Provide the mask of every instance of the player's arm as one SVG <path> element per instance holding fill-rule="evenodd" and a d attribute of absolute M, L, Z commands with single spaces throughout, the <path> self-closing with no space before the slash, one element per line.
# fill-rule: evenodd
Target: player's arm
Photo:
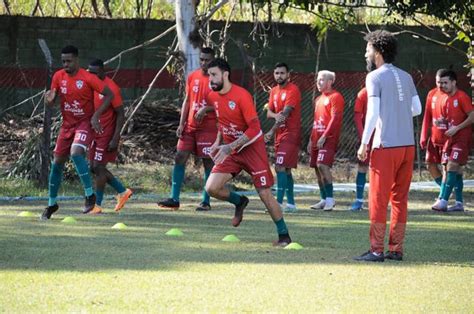
<path fill-rule="evenodd" d="M 194 117 L 198 123 L 201 123 L 204 117 L 210 112 L 215 111 L 215 108 L 212 106 L 207 106 L 209 105 L 202 107 L 195 115 Z"/>
<path fill-rule="evenodd" d="M 457 132 L 463 129 L 463 128 L 471 126 L 474 122 L 474 110 L 471 110 L 468 114 L 467 118 L 461 123 L 459 125 L 451 127 L 450 129 L 445 132 L 445 135 L 449 137 L 450 137 L 454 136 Z"/>
<path fill-rule="evenodd" d="M 98 133 L 102 133 L 103 131 L 99 121 L 100 117 L 105 110 L 109 107 L 114 96 L 114 95 L 110 88 L 106 86 L 104 86 L 103 90 L 98 92 L 104 96 L 103 101 L 101 105 L 94 113 L 91 119 L 91 124 L 94 130 Z"/>
<path fill-rule="evenodd" d="M 121 104 L 121 106 L 115 107 L 114 110 L 116 114 L 116 119 L 115 130 L 112 138 L 108 146 L 108 151 L 113 151 L 117 149 L 119 143 L 120 137 L 120 133 L 124 123 L 125 119 L 125 113 L 124 108 Z"/>
<path fill-rule="evenodd" d="M 265 142 L 269 142 L 273 137 L 278 127 L 282 125 L 290 115 L 291 113 L 294 109 L 294 107 L 290 105 L 286 105 L 283 110 L 283 111 L 275 115 L 275 122 L 271 129 L 265 135 Z M 267 112 L 267 116 L 268 118 L 268 114 Z"/>
<path fill-rule="evenodd" d="M 359 159 L 363 161 L 367 159 L 367 147 L 380 115 L 380 82 L 370 74 L 366 78 L 366 85 L 368 98 L 366 119 L 364 129 L 362 136 L 361 143 L 357 153 Z"/>
<path fill-rule="evenodd" d="M 343 102 L 341 106 L 341 102 L 344 100 L 336 99 L 331 104 L 332 108 L 331 109 L 331 118 L 328 124 L 328 126 L 323 134 L 319 139 L 317 144 L 318 148 L 322 148 L 327 138 L 331 137 L 334 133 L 336 133 L 338 128 L 340 128 L 342 119 L 343 107 Z"/>
<path fill-rule="evenodd" d="M 364 114 L 360 112 L 355 112 L 354 115 L 354 121 L 358 134 L 359 140 L 361 139 L 364 127 L 363 124 L 363 120 Z"/>
<path fill-rule="evenodd" d="M 420 146 L 422 150 L 426 149 L 427 142 L 429 137 L 429 132 L 431 128 L 432 124 L 432 114 L 431 105 L 432 99 L 431 94 L 429 94 L 426 101 L 425 107 L 425 111 L 423 119 L 422 128 L 420 136 Z"/>

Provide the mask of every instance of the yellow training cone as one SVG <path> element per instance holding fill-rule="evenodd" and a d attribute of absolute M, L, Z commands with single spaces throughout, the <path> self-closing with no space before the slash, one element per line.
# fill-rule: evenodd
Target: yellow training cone
<path fill-rule="evenodd" d="M 19 213 L 18 216 L 21 217 L 33 217 L 36 215 L 29 211 L 23 211 Z"/>
<path fill-rule="evenodd" d="M 77 222 L 77 220 L 75 218 L 71 217 L 66 217 L 61 221 L 64 223 L 68 223 L 72 224 Z"/>
<path fill-rule="evenodd" d="M 123 230 L 128 228 L 128 226 L 126 224 L 122 223 L 117 223 L 110 228 L 115 229 Z"/>
<path fill-rule="evenodd" d="M 232 234 L 230 235 L 226 235 L 222 240 L 222 241 L 227 242 L 240 242 L 240 239 L 236 236 Z"/>
<path fill-rule="evenodd" d="M 171 236 L 182 236 L 184 235 L 182 231 L 180 229 L 176 228 L 174 228 L 170 229 L 167 233 L 166 231 L 166 235 Z"/>
<path fill-rule="evenodd" d="M 292 243 L 291 243 L 285 247 L 283 248 L 286 249 L 299 250 L 303 249 L 303 246 L 298 243 L 294 242 Z"/>

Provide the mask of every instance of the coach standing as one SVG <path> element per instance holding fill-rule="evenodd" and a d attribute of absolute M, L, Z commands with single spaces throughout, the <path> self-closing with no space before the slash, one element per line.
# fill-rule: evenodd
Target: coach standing
<path fill-rule="evenodd" d="M 361 145 L 358 151 L 358 159 L 363 160 L 367 159 L 368 144 L 375 128 L 371 157 L 370 168 L 369 214 L 370 220 L 370 250 L 354 259 L 360 261 L 383 262 L 385 258 L 400 261 L 403 256 L 403 246 L 407 217 L 407 205 L 409 188 L 412 176 L 415 151 L 414 144 L 413 117 L 421 114 L 421 104 L 412 77 L 406 72 L 398 68 L 392 64 L 397 52 L 397 41 L 389 31 L 377 30 L 366 35 L 367 46 L 365 55 L 369 72 L 373 67 L 377 68 L 368 74 L 366 80 L 366 85 L 368 97 L 368 110 Z M 387 206 L 390 199 L 392 207 L 389 237 L 389 250 L 383 255 L 386 227 Z"/>

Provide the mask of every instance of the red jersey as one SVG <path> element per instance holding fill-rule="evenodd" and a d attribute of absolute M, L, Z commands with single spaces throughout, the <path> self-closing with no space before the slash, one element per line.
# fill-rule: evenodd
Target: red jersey
<path fill-rule="evenodd" d="M 189 108 L 187 120 L 187 126 L 194 129 L 216 130 L 216 116 L 215 112 L 208 112 L 200 124 L 196 121 L 194 117 L 197 112 L 203 107 L 207 106 L 207 98 L 208 94 L 212 91 L 209 84 L 209 77 L 203 73 L 201 69 L 199 69 L 189 74 L 187 81 L 186 88 L 186 92 Z"/>
<path fill-rule="evenodd" d="M 282 112 L 285 106 L 293 107 L 293 109 L 284 123 L 280 125 L 276 132 L 276 142 L 282 136 L 288 133 L 294 134 L 299 140 L 301 131 L 301 94 L 299 88 L 293 83 L 289 82 L 286 86 L 282 87 L 279 84 L 271 89 L 269 99 L 268 108 L 275 113 Z"/>
<path fill-rule="evenodd" d="M 431 142 L 435 144 L 442 145 L 445 143 L 446 139 L 445 133 L 447 129 L 447 122 L 444 116 L 443 111 L 444 105 L 447 99 L 448 95 L 442 91 L 438 88 L 434 88 L 428 93 L 425 106 L 425 110 L 421 134 L 421 142 L 427 141 L 429 134 L 429 130 L 431 134 Z"/>
<path fill-rule="evenodd" d="M 448 97 L 445 103 L 443 112 L 444 112 L 445 117 L 448 121 L 448 129 L 452 127 L 461 124 L 466 119 L 469 114 L 474 108 L 471 98 L 463 91 L 458 89 L 454 95 Z M 471 125 L 458 131 L 453 137 L 456 141 L 471 141 L 472 125 Z"/>
<path fill-rule="evenodd" d="M 123 101 L 121 95 L 120 89 L 116 83 L 111 79 L 106 76 L 103 81 L 106 86 L 113 92 L 114 96 L 111 102 L 111 106 L 110 106 L 104 111 L 100 117 L 100 122 L 101 126 L 105 129 L 110 127 L 115 131 L 115 124 L 116 114 L 114 108 L 120 107 Z M 94 92 L 94 107 L 96 111 L 102 104 L 104 96 L 98 92 Z"/>
<path fill-rule="evenodd" d="M 94 91 L 102 93 L 106 85 L 95 75 L 91 74 L 82 68 L 73 76 L 71 76 L 63 69 L 56 72 L 53 77 L 51 85 L 51 90 L 55 90 L 60 99 L 61 112 L 63 119 L 63 126 L 70 127 L 86 119 L 90 119 L 94 111 Z"/>
<path fill-rule="evenodd" d="M 328 93 L 324 93 L 315 99 L 314 120 L 311 140 L 315 143 L 322 135 L 326 136 L 327 140 L 337 143 L 339 138 L 342 123 L 344 106 L 344 97 L 338 92 L 333 90 Z"/>
<path fill-rule="evenodd" d="M 234 141 L 243 135 L 247 130 L 252 121 L 256 120 L 260 132 L 253 138 L 250 139 L 250 143 L 261 137 L 262 133 L 253 99 L 249 92 L 243 88 L 234 84 L 233 83 L 231 89 L 226 94 L 222 95 L 217 92 L 212 91 L 208 96 L 208 100 L 210 105 L 214 106 L 217 117 L 219 130 L 223 137 L 224 143 L 228 144 Z"/>
<path fill-rule="evenodd" d="M 362 135 L 365 123 L 365 119 L 367 111 L 367 106 L 368 100 L 367 91 L 365 87 L 358 92 L 355 102 L 354 107 L 354 113 L 356 114 L 360 114 L 361 119 L 356 121 L 356 127 L 358 132 L 359 138 L 362 138 Z"/>

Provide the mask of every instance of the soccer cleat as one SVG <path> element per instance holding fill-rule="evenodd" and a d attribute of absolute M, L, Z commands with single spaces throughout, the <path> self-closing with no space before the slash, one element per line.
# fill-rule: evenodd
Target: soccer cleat
<path fill-rule="evenodd" d="M 357 211 L 361 211 L 363 208 L 363 202 L 362 202 L 358 200 L 357 200 L 353 202 L 351 206 L 350 211 L 357 212 Z"/>
<path fill-rule="evenodd" d="M 309 207 L 312 209 L 316 210 L 323 209 L 325 207 L 326 201 L 327 200 L 321 200 L 321 201 Z"/>
<path fill-rule="evenodd" d="M 116 195 L 117 203 L 114 209 L 115 212 L 119 212 L 124 206 L 125 204 L 131 196 L 132 196 L 133 192 L 131 189 L 127 188 L 123 193 Z"/>
<path fill-rule="evenodd" d="M 240 224 L 243 218 L 243 212 L 249 202 L 249 199 L 245 196 L 244 195 L 240 196 L 241 199 L 239 205 L 236 205 L 235 207 L 235 211 L 234 216 L 232 220 L 232 224 L 234 227 L 238 227 Z"/>
<path fill-rule="evenodd" d="M 279 239 L 277 241 L 273 241 L 273 246 L 278 247 L 285 247 L 291 243 L 292 241 L 289 235 L 290 234 L 281 234 L 283 235 L 279 235 Z"/>
<path fill-rule="evenodd" d="M 323 211 L 332 211 L 335 206 L 335 202 L 334 199 L 330 198 L 327 198 L 325 204 L 324 209 L 323 207 Z"/>
<path fill-rule="evenodd" d="M 283 208 L 283 212 L 286 213 L 293 213 L 297 212 L 297 209 L 295 205 L 293 204 L 287 204 L 285 208 Z"/>
<path fill-rule="evenodd" d="M 210 204 L 203 202 L 201 202 L 199 206 L 194 210 L 199 211 L 207 211 L 211 210 L 211 208 Z"/>
<path fill-rule="evenodd" d="M 357 261 L 376 262 L 384 262 L 384 254 L 382 253 L 377 253 L 379 254 L 369 251 L 367 251 L 361 255 L 353 258 L 353 259 Z"/>
<path fill-rule="evenodd" d="M 93 215 L 100 214 L 102 213 L 102 208 L 98 205 L 96 204 L 92 210 L 87 213 Z"/>
<path fill-rule="evenodd" d="M 387 251 L 384 256 L 385 259 L 388 259 L 398 261 L 402 261 L 403 259 L 403 254 L 400 252 L 391 251 Z"/>
<path fill-rule="evenodd" d="M 442 212 L 446 212 L 447 210 L 447 201 L 440 199 L 439 199 L 432 205 L 431 209 L 435 211 Z"/>
<path fill-rule="evenodd" d="M 464 210 L 464 208 L 463 203 L 457 202 L 456 201 L 455 205 L 448 207 L 447 212 L 463 212 Z"/>
<path fill-rule="evenodd" d="M 180 202 L 175 200 L 172 198 L 167 198 L 157 203 L 159 207 L 172 209 L 174 210 L 178 210 L 180 206 Z"/>
<path fill-rule="evenodd" d="M 49 220 L 51 218 L 52 214 L 56 212 L 59 208 L 58 204 L 55 204 L 51 206 L 47 206 L 43 212 L 41 216 L 41 220 Z"/>
<path fill-rule="evenodd" d="M 85 204 L 83 210 L 83 214 L 86 214 L 90 212 L 94 208 L 96 201 L 96 196 L 97 195 L 93 194 L 92 195 L 85 197 Z"/>

